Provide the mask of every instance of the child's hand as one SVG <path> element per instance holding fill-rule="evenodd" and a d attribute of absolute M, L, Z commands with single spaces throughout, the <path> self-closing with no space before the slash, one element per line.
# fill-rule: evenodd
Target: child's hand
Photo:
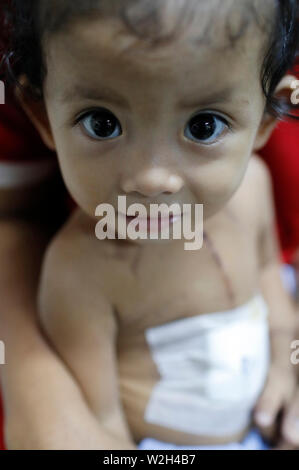
<path fill-rule="evenodd" d="M 291 448 L 295 449 L 295 448 L 299 449 L 299 384 L 298 384 L 296 392 L 289 406 L 287 407 L 285 415 L 283 419 L 282 426 L 282 440 L 279 445 L 287 445 Z"/>
<path fill-rule="evenodd" d="M 296 391 L 296 379 L 293 366 L 286 368 L 274 362 L 270 368 L 266 386 L 257 403 L 254 412 L 254 422 L 262 434 L 265 438 L 278 444 L 278 448 L 293 448 L 299 445 L 299 389 Z"/>
<path fill-rule="evenodd" d="M 297 389 L 294 396 L 286 410 L 285 415 L 283 419 L 282 426 L 282 437 L 278 444 L 277 449 L 287 450 L 288 449 L 299 449 L 299 365 L 295 365 L 295 370 L 297 377 Z M 296 339 L 299 339 L 299 307 L 297 304 L 297 328 Z M 298 279 L 299 281 L 299 250 L 297 256 L 297 264 L 298 272 L 297 270 Z"/>

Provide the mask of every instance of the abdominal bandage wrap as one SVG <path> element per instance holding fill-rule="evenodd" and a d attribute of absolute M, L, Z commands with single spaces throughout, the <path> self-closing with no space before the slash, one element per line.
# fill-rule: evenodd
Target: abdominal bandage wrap
<path fill-rule="evenodd" d="M 145 421 L 175 430 L 196 435 L 213 436 L 232 435 L 241 431 L 249 424 L 252 410 L 264 386 L 270 362 L 270 351 L 267 307 L 261 295 L 257 295 L 246 304 L 229 311 L 205 314 L 178 320 L 145 330 L 145 336 L 161 379 L 155 384 L 145 411 Z"/>

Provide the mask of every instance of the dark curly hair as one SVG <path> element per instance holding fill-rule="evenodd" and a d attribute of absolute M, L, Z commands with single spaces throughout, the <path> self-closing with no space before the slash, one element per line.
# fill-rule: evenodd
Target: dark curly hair
<path fill-rule="evenodd" d="M 30 91 L 36 99 L 43 99 L 43 82 L 46 72 L 46 68 L 43 61 L 42 40 L 46 34 L 54 34 L 76 17 L 91 15 L 96 11 L 101 14 L 101 7 L 105 11 L 110 8 L 110 12 L 119 14 L 128 28 L 138 37 L 149 39 L 152 44 L 156 45 L 163 41 L 172 39 L 183 23 L 186 16 L 192 17 L 190 6 L 197 3 L 191 0 L 186 1 L 179 13 L 179 20 L 172 34 L 165 37 L 160 31 L 158 10 L 161 5 L 161 0 L 8 0 L 0 0 L 0 20 L 1 24 L 0 41 L 0 55 L 2 62 L 0 77 L 10 84 L 20 86 L 18 80 L 21 75 L 26 75 L 30 84 Z M 267 45 L 261 71 L 261 84 L 266 100 L 266 107 L 265 111 L 279 119 L 286 117 L 299 119 L 299 107 L 293 104 L 289 98 L 275 98 L 274 93 L 276 88 L 283 76 L 289 71 L 296 71 L 299 47 L 299 0 L 262 0 L 271 4 L 275 13 L 269 31 Z M 237 34 L 229 34 L 230 41 L 236 41 L 242 35 L 249 23 L 248 16 L 244 15 L 244 19 Z M 132 17 L 128 15 L 127 7 L 134 4 L 142 3 L 141 14 Z M 258 23 L 258 16 L 253 0 L 249 0 L 245 2 Z M 149 22 L 153 26 L 149 30 L 146 26 Z M 235 2 L 231 2 L 234 8 Z"/>

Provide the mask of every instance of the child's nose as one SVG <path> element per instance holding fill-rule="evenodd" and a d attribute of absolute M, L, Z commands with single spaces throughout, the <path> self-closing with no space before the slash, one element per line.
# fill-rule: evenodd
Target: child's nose
<path fill-rule="evenodd" d="M 165 169 L 150 168 L 134 175 L 128 175 L 122 183 L 122 188 L 125 193 L 138 192 L 143 195 L 149 197 L 154 197 L 162 193 L 175 193 L 180 191 L 184 183 L 181 177 Z"/>

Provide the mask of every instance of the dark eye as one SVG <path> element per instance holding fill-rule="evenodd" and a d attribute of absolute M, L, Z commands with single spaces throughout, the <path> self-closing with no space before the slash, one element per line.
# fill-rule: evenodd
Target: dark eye
<path fill-rule="evenodd" d="M 207 144 L 211 143 L 217 140 L 217 139 L 229 125 L 227 121 L 223 118 L 217 115 L 210 113 L 202 113 L 193 117 L 188 123 L 185 130 L 185 136 L 191 140 L 202 143 Z"/>
<path fill-rule="evenodd" d="M 122 129 L 120 124 L 118 120 L 112 113 L 107 110 L 96 110 L 84 115 L 80 120 L 82 126 L 89 136 L 95 139 L 100 140 L 108 140 L 113 139 L 117 137 L 122 134 Z"/>

